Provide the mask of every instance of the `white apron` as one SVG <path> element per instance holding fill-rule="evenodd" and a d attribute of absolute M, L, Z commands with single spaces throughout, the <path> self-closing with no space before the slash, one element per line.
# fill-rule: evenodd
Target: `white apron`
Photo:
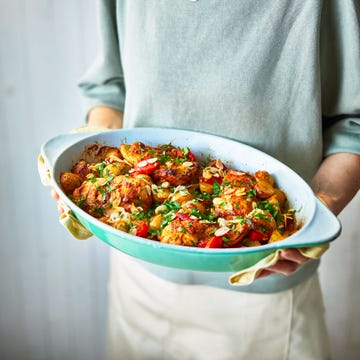
<path fill-rule="evenodd" d="M 198 285 L 180 285 L 162 279 L 146 270 L 138 262 L 116 250 L 112 250 L 109 289 L 109 313 L 108 354 L 110 360 L 149 360 L 170 360 L 174 359 L 185 360 L 211 360 L 250 359 L 254 360 L 281 359 L 318 360 L 329 359 L 327 336 L 324 322 L 322 297 L 317 274 L 292 289 L 276 293 L 266 294 L 246 293 Z"/>

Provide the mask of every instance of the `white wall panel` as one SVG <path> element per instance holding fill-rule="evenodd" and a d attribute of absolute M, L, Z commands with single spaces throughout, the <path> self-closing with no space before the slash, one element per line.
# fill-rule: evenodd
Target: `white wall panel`
<path fill-rule="evenodd" d="M 49 197 L 49 191 L 40 184 L 36 168 L 36 161 L 40 146 L 44 141 L 61 132 L 65 132 L 83 123 L 82 99 L 76 87 L 77 81 L 96 53 L 95 1 L 72 1 L 18 0 L 9 2 L 2 1 L 0 27 L 1 54 L 0 61 L 0 114 L 1 118 L 0 143 L 1 156 L 0 163 L 2 169 L 0 181 L 1 240 L 0 267 L 1 294 L 0 309 L 0 359 L 102 359 L 104 352 L 105 334 L 106 284 L 107 276 L 108 250 L 100 241 L 75 242 L 57 222 L 58 215 L 54 201 Z"/>
<path fill-rule="evenodd" d="M 96 53 L 97 41 L 94 0 L 0 0 L 0 224 L 0 359 L 11 360 L 42 360 L 100 360 L 104 358 L 106 324 L 106 284 L 108 272 L 108 247 L 96 239 L 81 242 L 73 240 L 57 222 L 58 214 L 54 202 L 49 195 L 49 191 L 40 184 L 36 168 L 36 161 L 40 145 L 51 137 L 83 124 L 83 101 L 75 84 Z M 359 229 L 360 199 L 359 195 L 341 216 L 344 226 L 343 234 L 324 257 L 321 270 L 328 324 L 330 329 L 334 358 L 355 359 L 360 351 L 360 320 L 358 305 L 360 301 Z"/>

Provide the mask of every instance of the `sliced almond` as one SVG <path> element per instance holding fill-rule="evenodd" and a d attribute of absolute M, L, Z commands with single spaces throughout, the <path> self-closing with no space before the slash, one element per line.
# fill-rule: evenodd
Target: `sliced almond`
<path fill-rule="evenodd" d="M 149 196 L 152 194 L 151 186 L 147 185 L 146 186 L 146 190 Z"/>
<path fill-rule="evenodd" d="M 136 167 L 141 167 L 139 168 L 146 166 L 148 164 L 148 160 L 144 160 L 140 161 L 139 163 L 137 163 Z"/>
<path fill-rule="evenodd" d="M 219 169 L 224 169 L 224 166 L 220 159 L 217 159 L 215 163 L 215 166 Z"/>
<path fill-rule="evenodd" d="M 147 159 L 147 163 L 151 164 L 155 163 L 158 159 L 156 157 L 154 158 Z"/>
<path fill-rule="evenodd" d="M 165 212 L 167 209 L 165 205 L 161 205 L 159 206 L 155 209 L 155 213 L 157 214 L 161 212 Z"/>
<path fill-rule="evenodd" d="M 193 162 L 184 162 L 183 165 L 185 167 L 189 167 L 193 166 Z"/>
<path fill-rule="evenodd" d="M 231 194 L 232 194 L 236 191 L 235 190 L 234 188 L 230 188 L 226 190 L 225 189 L 224 194 L 228 195 Z"/>
<path fill-rule="evenodd" d="M 224 235 L 230 231 L 231 230 L 227 227 L 220 227 L 222 228 L 217 229 L 214 234 L 216 236 L 220 237 Z"/>
<path fill-rule="evenodd" d="M 203 177 L 206 179 L 211 179 L 212 177 L 212 175 L 210 171 L 206 169 L 203 171 Z"/>
<path fill-rule="evenodd" d="M 220 227 L 227 227 L 227 222 L 228 224 L 227 220 L 226 220 L 223 218 L 218 218 L 218 223 Z"/>
<path fill-rule="evenodd" d="M 223 199 L 218 197 L 213 199 L 213 204 L 216 205 L 221 205 L 219 204 L 223 203 Z"/>
<path fill-rule="evenodd" d="M 245 188 L 240 188 L 235 191 L 235 195 L 240 197 L 241 196 L 245 196 L 246 194 Z"/>
<path fill-rule="evenodd" d="M 170 183 L 167 181 L 166 181 L 162 183 L 161 186 L 161 187 L 166 189 L 170 187 Z"/>

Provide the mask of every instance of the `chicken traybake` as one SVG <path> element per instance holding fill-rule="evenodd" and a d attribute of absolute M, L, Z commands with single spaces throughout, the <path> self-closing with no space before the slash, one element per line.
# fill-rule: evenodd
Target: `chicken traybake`
<path fill-rule="evenodd" d="M 97 162 L 81 160 L 74 165 L 70 172 L 63 172 L 60 177 L 60 183 L 65 193 L 76 205 L 99 220 L 120 230 L 151 240 L 177 245 L 210 248 L 224 248 L 258 246 L 284 239 L 298 230 L 299 226 L 296 222 L 296 210 L 289 208 L 285 192 L 277 187 L 274 179 L 265 169 L 251 173 L 230 167 L 218 159 L 202 161 L 196 158 L 189 148 L 173 146 L 171 143 L 154 147 L 138 142 L 122 144 L 118 148 L 93 144 L 92 151 L 96 153 Z"/>

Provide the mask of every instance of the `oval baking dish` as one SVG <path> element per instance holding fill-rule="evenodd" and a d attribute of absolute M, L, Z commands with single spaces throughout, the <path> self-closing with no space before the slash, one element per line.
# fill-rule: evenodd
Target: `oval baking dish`
<path fill-rule="evenodd" d="M 52 185 L 58 193 L 61 199 L 71 210 L 80 223 L 98 238 L 113 247 L 136 258 L 155 264 L 171 267 L 190 270 L 228 272 L 241 270 L 253 265 L 279 248 L 286 248 L 316 246 L 332 241 L 340 234 L 341 225 L 337 218 L 315 197 L 310 187 L 301 177 L 288 167 L 279 161 L 263 152 L 242 143 L 225 138 L 204 133 L 184 130 L 161 128 L 138 128 L 132 129 L 114 130 L 96 133 L 84 133 L 60 135 L 47 141 L 41 148 L 41 153 L 43 157 L 51 179 Z M 254 172 L 258 170 L 266 170 L 273 176 L 278 186 L 286 193 L 290 206 L 297 211 L 296 218 L 303 225 L 296 233 L 283 240 L 260 246 L 252 247 L 213 249 L 172 245 L 138 237 L 116 229 L 94 218 L 78 207 L 64 194 L 59 183 L 60 174 L 65 171 L 69 171 L 74 164 L 81 159 L 84 149 L 88 146 L 95 143 L 118 147 L 122 143 L 130 143 L 138 141 L 154 146 L 171 142 L 175 146 L 189 147 L 195 155 L 221 159 L 235 168 L 244 171 Z"/>

